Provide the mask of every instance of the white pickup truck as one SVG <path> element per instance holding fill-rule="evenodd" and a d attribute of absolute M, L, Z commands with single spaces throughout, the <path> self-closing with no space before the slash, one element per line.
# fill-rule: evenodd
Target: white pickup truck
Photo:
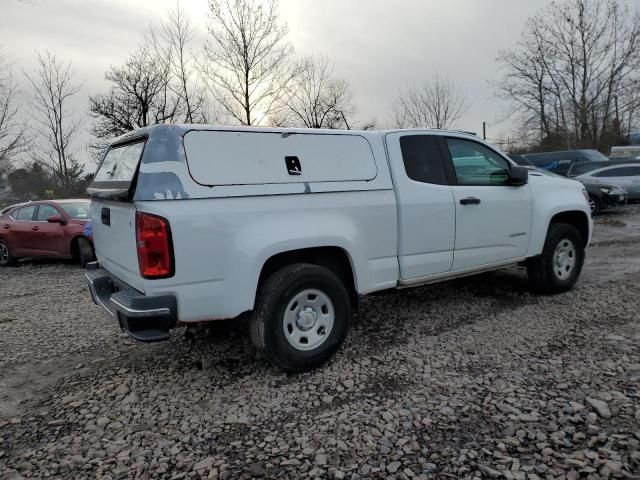
<path fill-rule="evenodd" d="M 97 261 L 89 265 L 86 273 L 93 300 L 104 307 L 126 332 L 140 341 L 166 340 L 173 327 L 250 315 L 250 337 L 271 363 L 287 371 L 304 371 L 321 365 L 341 346 L 349 328 L 351 314 L 362 294 L 421 285 L 519 264 L 526 265 L 533 290 L 551 294 L 572 289 L 579 276 L 592 230 L 588 196 L 579 182 L 540 174 L 512 163 L 507 157 L 473 135 L 452 131 L 422 130 L 352 131 L 161 125 L 134 131 L 116 140 L 108 149 L 88 192 L 92 198 L 91 214 Z"/>

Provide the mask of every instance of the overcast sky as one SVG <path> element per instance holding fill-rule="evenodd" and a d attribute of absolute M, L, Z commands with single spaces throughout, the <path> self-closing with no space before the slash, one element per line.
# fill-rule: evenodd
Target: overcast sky
<path fill-rule="evenodd" d="M 542 0 L 280 0 L 281 17 L 289 26 L 289 39 L 295 46 L 297 55 L 325 54 L 336 63 L 336 73 L 348 80 L 352 86 L 360 120 L 375 118 L 381 125 L 389 124 L 391 106 L 400 89 L 407 85 L 416 84 L 437 74 L 452 78 L 469 100 L 470 109 L 459 127 L 480 133 L 483 120 L 490 124 L 487 136 L 496 138 L 506 135 L 512 125 L 504 119 L 505 105 L 493 97 L 493 90 L 489 82 L 500 74 L 495 59 L 499 50 L 513 46 L 519 37 L 526 19 L 550 1 Z M 109 65 L 121 63 L 140 41 L 143 32 L 149 24 L 159 22 L 167 10 L 176 4 L 174 0 L 0 0 L 0 52 L 14 62 L 18 68 L 32 69 L 35 61 L 35 51 L 48 49 L 62 59 L 72 61 L 77 80 L 84 83 L 74 107 L 78 114 L 86 114 L 89 95 L 106 91 L 107 85 L 103 77 Z M 182 0 L 181 3 L 204 38 L 206 33 L 207 0 Z M 640 0 L 630 0 L 632 5 L 640 8 Z"/>

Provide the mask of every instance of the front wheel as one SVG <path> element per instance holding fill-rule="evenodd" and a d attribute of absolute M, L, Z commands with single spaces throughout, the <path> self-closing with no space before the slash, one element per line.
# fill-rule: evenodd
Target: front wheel
<path fill-rule="evenodd" d="M 10 266 L 14 264 L 16 259 L 12 255 L 9 249 L 8 245 L 4 239 L 0 239 L 0 267 Z"/>
<path fill-rule="evenodd" d="M 550 226 L 542 253 L 539 257 L 529 259 L 527 263 L 528 277 L 533 290 L 540 293 L 551 294 L 564 292 L 573 288 L 577 281 L 583 265 L 585 256 L 583 240 L 576 228 L 567 224 L 557 223 Z"/>
<path fill-rule="evenodd" d="M 252 340 L 270 362 L 277 367 L 288 372 L 300 372 L 310 370 L 323 364 L 337 351 L 343 342 L 349 329 L 351 313 L 349 294 L 344 284 L 332 271 L 316 265 L 308 264 L 296 264 L 285 267 L 271 275 L 260 289 L 250 324 L 250 331 Z"/>

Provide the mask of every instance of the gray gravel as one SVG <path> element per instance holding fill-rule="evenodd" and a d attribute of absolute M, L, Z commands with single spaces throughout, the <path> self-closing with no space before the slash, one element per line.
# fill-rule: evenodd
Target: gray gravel
<path fill-rule="evenodd" d="M 525 273 L 518 269 L 364 299 L 345 347 L 326 367 L 312 373 L 290 376 L 279 373 L 257 357 L 242 323 L 201 333 L 190 340 L 177 330 L 169 342 L 153 345 L 137 344 L 127 338 L 91 303 L 79 268 L 63 263 L 33 262 L 0 273 L 0 478 L 280 478 L 493 478 L 516 479 L 640 478 L 640 246 L 636 242 L 640 229 L 640 207 L 629 207 L 600 217 L 583 279 L 574 291 L 556 297 L 539 297 L 528 294 Z"/>

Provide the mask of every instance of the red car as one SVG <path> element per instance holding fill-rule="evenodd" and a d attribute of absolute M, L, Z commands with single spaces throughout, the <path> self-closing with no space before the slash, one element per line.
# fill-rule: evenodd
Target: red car
<path fill-rule="evenodd" d="M 92 241 L 84 232 L 87 223 L 90 217 L 90 200 L 62 200 L 38 201 L 16 205 L 2 211 L 0 215 L 0 266 L 8 266 L 14 263 L 19 257 L 41 257 L 77 259 L 83 267 L 94 258 L 94 251 Z"/>

